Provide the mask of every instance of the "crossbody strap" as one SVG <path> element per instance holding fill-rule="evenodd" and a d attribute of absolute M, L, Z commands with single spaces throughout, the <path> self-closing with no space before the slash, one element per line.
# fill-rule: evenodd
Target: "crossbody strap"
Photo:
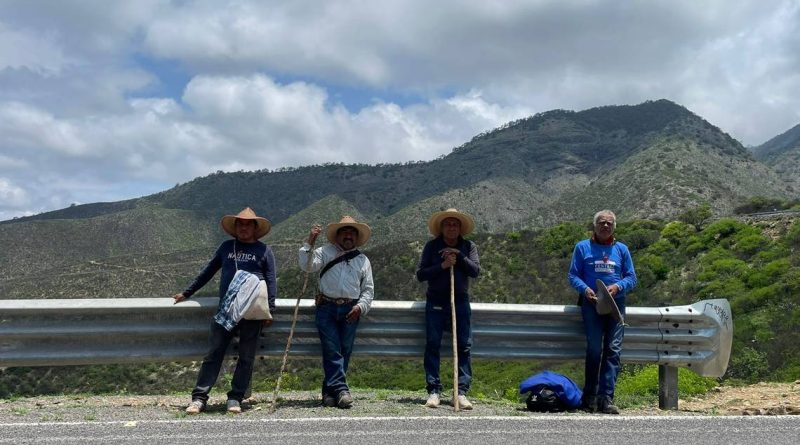
<path fill-rule="evenodd" d="M 326 272 L 335 265 L 340 263 L 344 261 L 348 261 L 356 257 L 362 253 L 356 249 L 338 257 L 326 264 L 321 271 L 319 276 L 320 280 Z"/>

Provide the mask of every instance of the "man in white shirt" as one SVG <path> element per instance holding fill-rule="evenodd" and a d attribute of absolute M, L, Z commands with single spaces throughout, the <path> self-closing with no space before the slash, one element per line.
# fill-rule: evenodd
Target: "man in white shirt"
<path fill-rule="evenodd" d="M 372 230 L 365 224 L 359 223 L 350 216 L 344 216 L 339 223 L 330 223 L 325 230 L 329 244 L 310 251 L 322 229 L 319 225 L 312 226 L 307 242 L 299 250 L 298 259 L 301 270 L 308 272 L 320 271 L 319 292 L 316 298 L 316 322 L 322 347 L 324 378 L 322 386 L 322 399 L 325 406 L 337 406 L 344 409 L 352 407 L 353 401 L 346 380 L 346 374 L 355 339 L 356 329 L 361 316 L 369 311 L 374 295 L 374 287 L 371 266 L 367 257 L 357 249 L 368 241 Z"/>

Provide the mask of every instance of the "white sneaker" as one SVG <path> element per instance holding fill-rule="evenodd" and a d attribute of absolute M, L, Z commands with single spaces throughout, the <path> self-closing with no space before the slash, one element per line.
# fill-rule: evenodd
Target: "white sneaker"
<path fill-rule="evenodd" d="M 198 414 L 205 409 L 205 404 L 202 400 L 196 399 L 189 404 L 185 410 L 186 413 L 192 415 Z"/>
<path fill-rule="evenodd" d="M 431 408 L 437 408 L 440 404 L 440 396 L 438 393 L 434 392 L 429 394 L 428 398 L 425 404 L 426 407 Z"/>
<path fill-rule="evenodd" d="M 460 409 L 465 410 L 472 410 L 473 406 L 471 402 L 467 399 L 465 395 L 458 395 L 458 404 Z M 455 407 L 455 402 L 454 405 Z"/>

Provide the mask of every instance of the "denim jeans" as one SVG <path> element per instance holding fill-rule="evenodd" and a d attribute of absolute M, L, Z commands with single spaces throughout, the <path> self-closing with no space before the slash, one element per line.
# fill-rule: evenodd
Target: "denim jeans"
<path fill-rule="evenodd" d="M 426 388 L 429 393 L 442 393 L 442 387 L 440 376 L 440 351 L 443 333 L 446 329 L 450 333 L 452 329 L 452 319 L 450 303 L 435 303 L 429 300 L 426 303 L 426 345 L 424 359 L 424 366 L 426 378 Z M 465 394 L 469 391 L 472 377 L 471 360 L 472 335 L 471 328 L 471 309 L 468 299 L 456 301 L 456 331 L 458 355 L 458 394 Z"/>
<path fill-rule="evenodd" d="M 342 391 L 349 390 L 346 380 L 346 375 L 354 343 L 358 321 L 351 323 L 346 321 L 345 317 L 355 305 L 355 300 L 351 303 L 339 305 L 331 303 L 325 303 L 316 307 L 316 323 L 322 348 L 322 358 L 324 374 L 324 379 L 322 385 L 322 392 L 323 396 L 327 394 L 335 397 Z"/>
<path fill-rule="evenodd" d="M 215 321 L 211 325 L 209 339 L 210 346 L 209 351 L 203 360 L 198 376 L 196 385 L 192 393 L 192 400 L 198 399 L 207 403 L 211 389 L 216 382 L 224 359 L 225 353 L 232 339 L 238 333 L 239 338 L 238 351 L 238 357 L 231 386 L 231 390 L 227 393 L 228 399 L 234 399 L 241 402 L 250 384 L 252 376 L 259 336 L 262 331 L 262 320 L 241 320 L 233 330 L 229 332 Z"/>
<path fill-rule="evenodd" d="M 608 397 L 613 400 L 616 381 L 620 368 L 620 356 L 625 328 L 610 315 L 599 315 L 592 303 L 584 302 L 581 307 L 586 337 L 585 382 L 583 390 L 584 398 L 595 396 Z M 625 315 L 625 304 L 624 299 L 615 299 L 621 313 Z"/>

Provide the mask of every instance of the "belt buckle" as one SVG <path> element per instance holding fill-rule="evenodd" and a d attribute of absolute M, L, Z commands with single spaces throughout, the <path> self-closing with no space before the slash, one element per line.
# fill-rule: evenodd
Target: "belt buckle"
<path fill-rule="evenodd" d="M 346 303 L 347 301 L 347 299 L 343 298 L 338 298 L 334 300 L 334 301 L 336 305 L 342 305 Z"/>

